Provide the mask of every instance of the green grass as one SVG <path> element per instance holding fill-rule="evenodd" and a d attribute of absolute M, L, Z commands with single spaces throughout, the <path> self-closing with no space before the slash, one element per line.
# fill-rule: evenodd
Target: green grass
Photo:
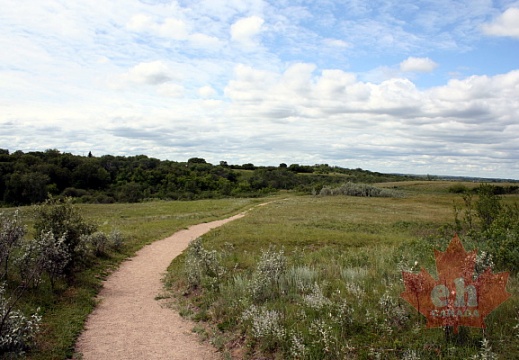
<path fill-rule="evenodd" d="M 223 276 L 202 279 L 196 290 L 188 289 L 184 276 L 184 262 L 189 255 L 179 257 L 171 265 L 167 284 L 177 295 L 184 313 L 213 326 L 220 339 L 226 336 L 227 344 L 221 342 L 221 350 L 238 358 L 303 358 L 307 359 L 378 358 L 398 359 L 415 354 L 424 359 L 465 359 L 482 352 L 480 344 L 483 337 L 482 329 L 463 329 L 460 335 L 446 340 L 443 329 L 425 329 L 425 319 L 399 297 L 403 289 L 401 269 L 410 270 L 416 261 L 435 277 L 434 249 L 444 250 L 454 234 L 452 228 L 444 225 L 454 222 L 453 203 L 459 201 L 459 196 L 448 193 L 441 185 L 437 188 L 427 183 L 428 188 L 408 191 L 404 198 L 313 197 L 309 196 L 293 197 L 258 208 L 245 217 L 203 236 L 203 246 L 206 251 L 215 250 L 220 256 L 218 262 L 227 270 Z M 505 360 L 519 357 L 515 326 L 518 322 L 519 290 L 516 278 L 511 278 L 508 288 L 513 297 L 487 317 L 485 334 L 494 352 Z M 271 272 L 264 269 L 267 263 L 276 264 L 276 256 L 285 258 L 286 265 L 272 265 Z M 273 268 L 282 268 L 278 274 Z M 466 244 L 468 250 L 474 244 Z"/>
<path fill-rule="evenodd" d="M 400 198 L 316 197 L 283 195 L 266 199 L 228 199 L 185 202 L 146 202 L 137 204 L 77 205 L 85 218 L 98 224 L 101 230 L 108 233 L 115 229 L 121 231 L 126 240 L 123 250 L 100 258 L 91 269 L 78 274 L 74 286 L 67 288 L 63 286 L 54 293 L 46 287 L 28 296 L 23 308 L 29 312 L 41 306 L 44 322 L 36 350 L 28 355 L 29 359 L 64 359 L 72 357 L 74 342 L 82 329 L 84 321 L 95 305 L 95 298 L 102 280 L 123 260 L 145 245 L 194 224 L 227 217 L 269 200 L 269 205 L 254 208 L 247 216 L 210 232 L 201 239 L 206 252 L 216 250 L 216 257 L 205 257 L 226 269 L 220 277 L 203 276 L 197 289 L 188 289 L 184 270 L 186 253 L 171 263 L 167 284 L 178 299 L 181 313 L 205 324 L 198 326 L 224 354 L 238 358 L 295 358 L 318 359 L 352 358 L 371 359 L 379 358 L 398 359 L 416 354 L 423 359 L 463 359 L 479 353 L 483 332 L 479 329 L 463 330 L 460 336 L 446 341 L 443 329 L 425 329 L 425 319 L 399 297 L 403 289 L 401 269 L 411 269 L 416 261 L 435 277 L 434 249 L 444 250 L 453 235 L 452 227 L 444 225 L 454 222 L 453 204 L 461 202 L 460 196 L 448 193 L 452 182 L 399 182 L 392 184 L 376 184 L 381 187 L 397 188 L 405 194 Z M 519 282 L 512 276 L 507 287 L 513 297 L 487 317 L 485 336 L 501 359 L 519 358 L 518 332 Z M 21 208 L 30 226 L 31 208 Z M 513 203 L 518 196 L 505 196 L 504 203 Z M 467 251 L 476 245 L 465 243 Z M 279 264 L 279 273 L 272 265 Z"/>
<path fill-rule="evenodd" d="M 168 236 L 177 231 L 194 224 L 225 218 L 245 210 L 264 200 L 256 199 L 224 199 L 220 200 L 181 201 L 169 202 L 147 202 L 136 204 L 86 205 L 77 205 L 84 218 L 99 225 L 99 229 L 108 233 L 115 229 L 121 232 L 126 242 L 121 252 L 111 252 L 107 255 L 97 259 L 90 269 L 77 274 L 73 285 L 67 288 L 63 283 L 53 293 L 48 287 L 44 286 L 29 294 L 20 305 L 27 312 L 34 312 L 38 306 L 43 317 L 42 330 L 38 337 L 37 347 L 27 355 L 28 359 L 46 360 L 51 359 L 66 359 L 72 357 L 76 339 L 83 327 L 84 321 L 95 305 L 95 297 L 100 289 L 101 281 L 126 258 L 134 255 L 137 250 L 150 243 Z M 30 230 L 28 236 L 33 236 L 31 227 L 33 222 L 31 218 L 32 208 L 27 207 L 19 209 Z M 1 209 L 7 213 L 15 209 Z"/>

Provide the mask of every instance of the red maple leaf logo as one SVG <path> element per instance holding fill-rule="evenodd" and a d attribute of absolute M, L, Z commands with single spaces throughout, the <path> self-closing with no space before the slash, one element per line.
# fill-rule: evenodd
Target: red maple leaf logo
<path fill-rule="evenodd" d="M 459 326 L 479 327 L 485 328 L 484 318 L 511 296 L 506 290 L 509 273 L 493 273 L 489 267 L 476 278 L 474 274 L 477 250 L 466 252 L 459 238 L 455 235 L 444 253 L 435 249 L 436 265 L 439 279 L 435 280 L 423 267 L 420 273 L 403 272 L 403 278 L 406 290 L 401 294 L 402 298 L 414 307 L 427 318 L 427 328 L 450 326 L 457 332 Z"/>

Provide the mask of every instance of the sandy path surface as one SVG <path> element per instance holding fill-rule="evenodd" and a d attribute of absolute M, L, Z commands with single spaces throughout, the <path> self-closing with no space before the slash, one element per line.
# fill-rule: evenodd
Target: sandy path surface
<path fill-rule="evenodd" d="M 161 280 L 173 258 L 179 255 L 188 246 L 189 242 L 209 231 L 226 223 L 244 216 L 244 213 L 226 219 L 192 226 L 186 230 L 182 230 L 169 237 L 146 246 L 133 257 L 123 263 L 105 282 L 99 296 L 101 301 L 87 320 L 85 329 L 76 343 L 76 352 L 83 355 L 83 360 L 152 359 L 191 359 L 220 359 L 220 356 L 211 345 L 199 343 L 196 335 L 191 332 L 193 325 L 169 308 L 163 308 L 155 298 L 162 292 L 163 285 Z"/>

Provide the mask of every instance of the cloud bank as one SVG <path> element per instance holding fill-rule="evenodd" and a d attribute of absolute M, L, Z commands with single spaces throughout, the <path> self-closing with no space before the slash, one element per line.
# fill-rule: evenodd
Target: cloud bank
<path fill-rule="evenodd" d="M 506 0 L 501 7 L 486 1 L 443 1 L 433 4 L 417 4 L 414 0 L 361 2 L 357 1 L 298 2 L 237 1 L 118 1 L 106 3 L 95 0 L 68 2 L 50 0 L 44 4 L 4 0 L 0 23 L 0 148 L 28 151 L 53 148 L 78 154 L 144 155 L 181 161 L 200 156 L 211 162 L 252 163 L 260 165 L 327 163 L 333 165 L 389 172 L 519 178 L 519 97 L 519 68 L 513 59 L 519 58 L 517 25 L 518 7 Z"/>

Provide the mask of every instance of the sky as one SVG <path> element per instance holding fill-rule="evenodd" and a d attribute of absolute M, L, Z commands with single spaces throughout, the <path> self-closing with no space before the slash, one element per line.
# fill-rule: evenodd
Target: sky
<path fill-rule="evenodd" d="M 165 160 L 182 161 L 199 156 L 211 163 L 270 165 L 289 164 L 322 164 L 390 173 L 450 175 L 519 179 L 519 1 L 501 0 L 179 0 L 0 0 L 0 148 L 27 152 L 54 149 L 79 155 L 144 155 Z"/>

